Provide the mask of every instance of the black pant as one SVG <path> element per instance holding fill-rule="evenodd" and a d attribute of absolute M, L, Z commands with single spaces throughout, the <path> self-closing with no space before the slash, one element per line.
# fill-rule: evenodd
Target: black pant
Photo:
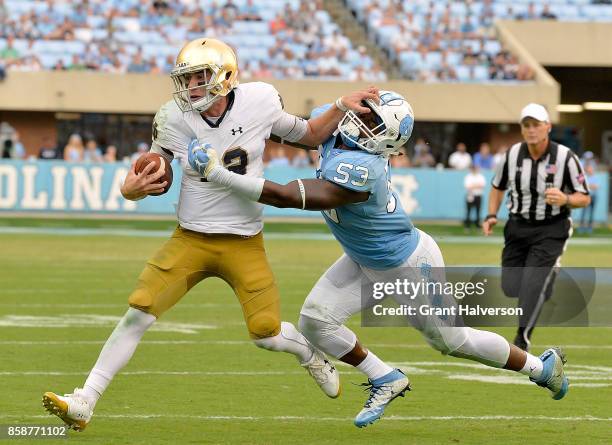
<path fill-rule="evenodd" d="M 571 221 L 567 218 L 560 219 L 547 224 L 534 225 L 526 221 L 512 216 L 504 228 L 505 245 L 502 254 L 502 288 L 507 297 L 518 298 L 518 306 L 523 309 L 523 314 L 519 318 L 519 327 L 527 330 L 527 335 L 535 326 L 543 304 L 552 294 L 553 285 L 557 271 L 553 266 L 559 261 L 562 254 L 571 229 Z"/>
<path fill-rule="evenodd" d="M 476 219 L 474 221 L 474 225 L 478 227 L 480 222 L 481 200 L 481 196 L 475 196 L 472 201 L 466 200 L 466 217 L 464 223 L 465 227 L 469 227 L 471 223 L 471 218 L 472 210 L 475 210 L 476 215 Z"/>

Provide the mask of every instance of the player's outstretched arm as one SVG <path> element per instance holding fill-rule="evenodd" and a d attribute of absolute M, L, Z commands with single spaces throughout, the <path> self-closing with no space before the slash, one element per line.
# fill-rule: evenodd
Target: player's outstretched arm
<path fill-rule="evenodd" d="M 300 144 L 315 147 L 325 142 L 332 134 L 336 129 L 339 123 L 349 109 L 357 113 L 364 114 L 370 112 L 370 108 L 364 106 L 362 102 L 366 99 L 371 99 L 379 103 L 378 87 L 371 86 L 365 89 L 353 92 L 338 99 L 335 104 L 322 114 L 307 121 L 307 130 L 303 137 L 297 141 Z"/>
<path fill-rule="evenodd" d="M 220 165 L 216 152 L 210 145 L 202 145 L 195 139 L 190 144 L 188 150 L 188 162 L 193 169 L 198 172 L 210 182 L 222 185 L 251 200 L 281 208 L 294 208 L 312 210 L 323 210 L 332 209 L 347 204 L 366 201 L 369 197 L 369 192 L 350 190 L 325 180 L 319 179 L 312 179 L 296 180 L 284 185 L 260 178 L 237 174 L 226 169 Z"/>
<path fill-rule="evenodd" d="M 164 189 L 168 182 L 156 183 L 164 174 L 164 170 L 160 168 L 157 172 L 150 174 L 150 172 L 156 164 L 154 162 L 150 162 L 139 175 L 135 170 L 136 161 L 134 161 L 129 171 L 121 188 L 121 193 L 125 199 L 135 201 L 142 199 L 149 194 L 163 193 Z"/>
<path fill-rule="evenodd" d="M 348 204 L 366 201 L 369 197 L 369 192 L 362 192 L 350 190 L 323 179 L 304 179 L 293 181 L 285 185 L 282 185 L 271 181 L 265 180 L 258 202 L 281 208 L 293 208 L 311 210 L 324 210 L 333 209 Z"/>

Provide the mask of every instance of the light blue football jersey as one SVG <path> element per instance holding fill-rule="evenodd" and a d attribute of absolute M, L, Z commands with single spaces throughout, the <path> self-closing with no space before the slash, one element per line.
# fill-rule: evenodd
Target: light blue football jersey
<path fill-rule="evenodd" d="M 320 154 L 317 178 L 326 180 L 351 190 L 370 192 L 369 200 L 360 203 L 350 204 L 322 212 L 325 219 L 333 234 L 349 257 L 359 264 L 373 269 L 384 270 L 399 266 L 414 252 L 419 240 L 419 235 L 402 206 L 398 196 L 391 188 L 389 167 L 387 158 L 360 150 L 349 150 L 338 148 L 342 141 L 340 136 L 332 136 L 319 149 Z M 332 105 L 325 105 L 314 110 L 310 116 L 316 117 Z"/>

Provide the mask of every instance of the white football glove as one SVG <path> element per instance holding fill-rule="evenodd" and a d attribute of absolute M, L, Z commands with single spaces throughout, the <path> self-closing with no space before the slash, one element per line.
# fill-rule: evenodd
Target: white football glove
<path fill-rule="evenodd" d="M 193 139 L 189 145 L 188 150 L 188 162 L 192 168 L 206 178 L 216 166 L 220 165 L 217 154 L 210 144 L 206 144 L 202 145 L 197 139 Z"/>

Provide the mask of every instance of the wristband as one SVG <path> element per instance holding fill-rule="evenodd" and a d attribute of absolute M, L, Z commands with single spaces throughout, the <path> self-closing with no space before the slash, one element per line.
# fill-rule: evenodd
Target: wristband
<path fill-rule="evenodd" d="M 346 112 L 350 109 L 342 103 L 342 97 L 339 97 L 335 102 L 335 106 L 342 112 Z"/>
<path fill-rule="evenodd" d="M 484 220 L 487 221 L 490 219 L 494 218 L 497 219 L 497 218 L 496 214 L 489 214 L 487 215 L 486 215 Z"/>
<path fill-rule="evenodd" d="M 302 210 L 306 209 L 305 208 L 306 203 L 305 188 L 301 179 L 297 179 L 297 181 L 301 197 L 302 201 Z"/>
<path fill-rule="evenodd" d="M 566 202 L 565 206 L 570 206 L 570 195 L 566 193 L 564 193 L 564 194 L 566 198 Z"/>

